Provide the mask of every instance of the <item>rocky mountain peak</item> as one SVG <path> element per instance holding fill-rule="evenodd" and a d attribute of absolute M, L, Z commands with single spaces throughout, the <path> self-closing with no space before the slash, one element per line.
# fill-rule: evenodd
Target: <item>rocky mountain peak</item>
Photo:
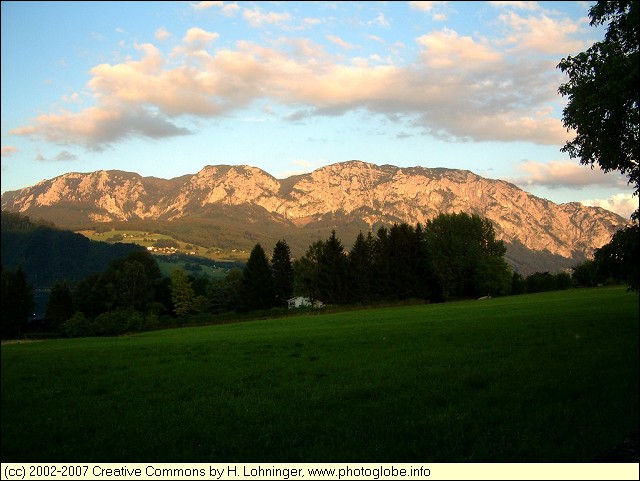
<path fill-rule="evenodd" d="M 467 212 L 485 217 L 493 222 L 498 237 L 509 243 L 518 243 L 533 251 L 543 251 L 569 258 L 577 254 L 588 255 L 609 241 L 613 232 L 624 225 L 625 219 L 611 212 L 574 203 L 559 205 L 532 195 L 507 182 L 484 178 L 465 170 L 420 167 L 402 168 L 388 164 L 380 166 L 358 160 L 352 160 L 319 168 L 310 173 L 279 180 L 258 168 L 245 165 L 208 165 L 195 174 L 167 180 L 145 177 L 123 171 L 99 171 L 85 174 L 69 173 L 2 196 L 2 209 L 36 215 L 60 223 L 60 206 L 76 210 L 74 219 L 85 217 L 86 223 L 144 219 L 173 220 L 199 216 L 201 220 L 219 208 L 251 207 L 254 222 L 257 209 L 261 209 L 269 219 L 299 229 L 314 226 L 333 218 L 337 229 L 341 222 L 363 222 L 371 227 L 377 223 L 407 222 L 413 225 L 426 222 L 441 213 Z"/>

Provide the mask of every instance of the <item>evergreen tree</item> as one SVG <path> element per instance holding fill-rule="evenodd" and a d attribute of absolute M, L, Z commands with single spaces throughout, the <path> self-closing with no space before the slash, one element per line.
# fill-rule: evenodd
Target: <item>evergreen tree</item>
<path fill-rule="evenodd" d="M 243 272 L 242 286 L 241 290 L 242 294 L 241 308 L 245 310 L 251 310 L 270 309 L 276 305 L 274 281 L 268 259 L 262 246 L 258 243 L 253 248 Z"/>
<path fill-rule="evenodd" d="M 273 275 L 275 295 L 275 302 L 277 306 L 286 307 L 288 299 L 292 298 L 293 290 L 294 276 L 293 265 L 291 260 L 290 249 L 285 240 L 280 240 L 275 245 L 271 261 Z"/>
<path fill-rule="evenodd" d="M 417 243 L 416 254 L 416 259 L 413 266 L 415 273 L 416 282 L 414 286 L 414 297 L 421 298 L 429 302 L 442 302 L 442 289 L 438 282 L 437 277 L 431 267 L 431 263 L 430 256 L 425 239 L 425 233 L 422 225 L 418 223 L 415 229 L 415 242 Z"/>
<path fill-rule="evenodd" d="M 340 304 L 344 302 L 348 299 L 348 264 L 343 245 L 336 235 L 335 229 L 330 236 L 323 244 L 319 262 L 319 292 L 320 300 L 327 304 Z"/>
<path fill-rule="evenodd" d="M 388 251 L 389 259 L 388 265 L 389 285 L 389 291 L 387 294 L 389 298 L 397 300 L 412 297 L 415 291 L 415 287 L 418 283 L 416 263 L 418 259 L 419 251 L 415 232 L 412 227 L 405 223 L 401 224 L 395 224 L 390 228 L 388 237 L 389 245 Z"/>
<path fill-rule="evenodd" d="M 349 271 L 350 301 L 366 303 L 372 301 L 373 263 L 373 239 L 370 231 L 366 238 L 361 231 L 357 237 L 348 255 Z"/>
<path fill-rule="evenodd" d="M 391 260 L 391 248 L 389 240 L 389 233 L 388 229 L 384 227 L 380 227 L 377 231 L 373 246 L 373 290 L 377 299 L 388 299 L 391 288 L 391 268 L 390 264 Z"/>

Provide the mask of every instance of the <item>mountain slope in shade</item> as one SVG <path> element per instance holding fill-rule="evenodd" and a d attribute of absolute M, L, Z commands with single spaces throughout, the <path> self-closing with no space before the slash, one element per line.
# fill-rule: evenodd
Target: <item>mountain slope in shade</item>
<path fill-rule="evenodd" d="M 507 182 L 483 178 L 469 171 L 439 168 L 380 166 L 359 161 L 349 161 L 320 168 L 310 173 L 279 180 L 256 167 L 220 165 L 204 167 L 199 173 L 167 180 L 119 171 L 100 171 L 89 173 L 69 173 L 2 196 L 2 209 L 52 221 L 61 226 L 76 228 L 105 222 L 153 220 L 186 222 L 193 217 L 201 223 L 223 210 L 232 218 L 237 206 L 238 222 L 244 222 L 255 231 L 264 223 L 274 223 L 286 230 L 305 230 L 331 226 L 339 231 L 340 225 L 349 223 L 365 227 L 396 222 L 423 223 L 441 213 L 467 212 L 492 220 L 498 237 L 507 243 L 565 258 L 582 258 L 608 242 L 614 232 L 625 224 L 625 218 L 600 208 L 583 206 L 577 203 L 557 204 L 534 196 Z"/>

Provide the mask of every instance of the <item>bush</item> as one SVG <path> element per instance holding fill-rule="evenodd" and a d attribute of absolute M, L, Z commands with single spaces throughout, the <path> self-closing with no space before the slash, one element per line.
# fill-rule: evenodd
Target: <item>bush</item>
<path fill-rule="evenodd" d="M 138 331 L 142 330 L 144 326 L 144 316 L 138 311 L 134 309 L 129 308 L 125 309 L 119 309 L 101 314 L 96 318 L 93 324 L 93 329 L 96 336 L 106 336 L 123 334 L 127 332 Z"/>
<path fill-rule="evenodd" d="M 66 337 L 86 337 L 91 336 L 94 334 L 91 321 L 81 312 L 77 312 L 62 324 L 61 330 L 61 334 Z"/>

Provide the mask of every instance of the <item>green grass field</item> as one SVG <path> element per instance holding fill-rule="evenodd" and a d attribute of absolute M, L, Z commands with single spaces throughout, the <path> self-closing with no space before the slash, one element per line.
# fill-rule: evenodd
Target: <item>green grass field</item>
<path fill-rule="evenodd" d="M 43 341 L 2 345 L 1 462 L 588 462 L 638 427 L 639 331 L 638 296 L 619 288 L 600 288 L 431 305 L 403 306 L 152 332 L 123 337 Z"/>

